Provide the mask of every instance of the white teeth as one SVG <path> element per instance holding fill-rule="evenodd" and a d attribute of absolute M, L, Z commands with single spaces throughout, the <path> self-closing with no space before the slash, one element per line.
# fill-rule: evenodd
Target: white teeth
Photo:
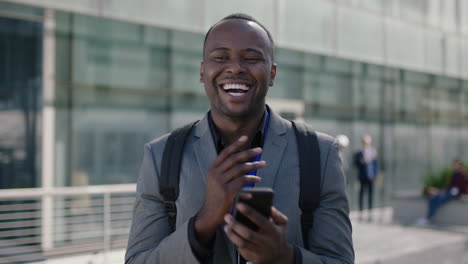
<path fill-rule="evenodd" d="M 234 89 L 248 91 L 249 89 L 246 85 L 240 84 L 225 84 L 223 87 L 224 90 L 229 90 Z"/>
<path fill-rule="evenodd" d="M 240 93 L 232 92 L 228 92 L 229 95 L 237 97 L 243 96 L 245 93 Z"/>

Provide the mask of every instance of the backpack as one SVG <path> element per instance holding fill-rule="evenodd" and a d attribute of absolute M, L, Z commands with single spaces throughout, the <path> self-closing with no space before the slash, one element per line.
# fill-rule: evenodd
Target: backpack
<path fill-rule="evenodd" d="M 308 232 L 312 228 L 314 216 L 313 215 L 320 202 L 321 169 L 320 154 L 317 135 L 314 131 L 307 128 L 304 123 L 296 123 L 291 121 L 295 132 L 299 155 L 300 183 L 300 188 L 299 207 L 301 210 L 301 229 L 305 248 L 309 248 L 308 241 Z M 185 142 L 193 127 L 199 121 L 196 121 L 173 131 L 169 136 L 163 153 L 159 183 L 159 189 L 164 201 L 164 205 L 169 218 L 169 222 L 172 233 L 175 229 L 177 210 L 175 202 L 179 194 L 179 178 L 181 163 Z"/>

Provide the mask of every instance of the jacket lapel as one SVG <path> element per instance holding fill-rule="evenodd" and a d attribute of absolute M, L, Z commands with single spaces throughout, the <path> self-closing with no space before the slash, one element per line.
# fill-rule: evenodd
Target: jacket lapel
<path fill-rule="evenodd" d="M 270 110 L 271 115 L 269 131 L 267 133 L 264 144 L 263 153 L 261 159 L 266 161 L 267 164 L 265 168 L 258 170 L 257 175 L 262 178 L 262 181 L 256 184 L 256 186 L 261 187 L 268 187 L 273 188 L 279 169 L 280 164 L 283 157 L 285 148 L 287 144 L 287 140 L 285 136 L 287 129 L 286 125 L 282 119 L 277 114 Z"/>
<path fill-rule="evenodd" d="M 210 165 L 214 162 L 217 157 L 217 154 L 209 127 L 207 116 L 206 114 L 205 117 L 196 125 L 195 130 L 195 134 L 194 134 L 197 139 L 194 144 L 194 148 L 193 150 L 198 164 L 199 172 L 202 177 L 204 185 L 206 182 L 206 173 Z"/>
<path fill-rule="evenodd" d="M 237 253 L 234 245 L 229 239 L 225 233 L 223 229 L 224 224 L 223 226 L 219 227 L 216 233 L 216 237 L 214 247 L 214 252 L 213 263 L 237 263 Z"/>
<path fill-rule="evenodd" d="M 193 150 L 200 170 L 199 172 L 202 177 L 204 184 L 206 184 L 206 173 L 208 169 L 217 157 L 217 153 L 210 130 L 208 122 L 208 117 L 206 114 L 205 117 L 196 125 L 194 134 L 197 139 L 194 143 L 194 148 Z M 229 240 L 223 230 L 222 226 L 217 229 L 214 248 L 215 250 L 214 259 L 214 263 L 236 263 L 236 254 L 234 245 Z"/>

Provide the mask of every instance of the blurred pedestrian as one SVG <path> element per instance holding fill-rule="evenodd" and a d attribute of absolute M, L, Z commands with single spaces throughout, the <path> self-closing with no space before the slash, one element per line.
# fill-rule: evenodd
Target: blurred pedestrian
<path fill-rule="evenodd" d="M 432 218 L 440 207 L 447 202 L 457 198 L 464 194 L 468 193 L 466 181 L 466 176 L 467 174 L 464 168 L 462 161 L 455 159 L 453 163 L 453 172 L 452 177 L 450 183 L 446 187 L 441 190 L 437 191 L 429 200 L 427 213 L 426 217 L 418 219 L 416 225 L 425 225 L 429 224 Z"/>
<path fill-rule="evenodd" d="M 364 195 L 367 191 L 368 199 L 368 208 L 370 211 L 373 207 L 373 186 L 376 179 L 379 173 L 379 169 L 378 156 L 377 151 L 373 148 L 372 143 L 372 137 L 369 135 L 364 135 L 362 138 L 362 149 L 355 154 L 354 159 L 355 165 L 358 171 L 358 176 L 360 184 L 359 199 L 359 209 L 362 213 L 363 209 Z"/>
<path fill-rule="evenodd" d="M 348 148 L 350 142 L 348 137 L 346 135 L 342 134 L 336 136 L 336 140 L 338 141 L 339 147 L 339 154 L 342 161 L 342 166 L 346 177 L 346 172 L 347 172 L 349 168 L 349 164 L 344 155 L 345 150 Z"/>

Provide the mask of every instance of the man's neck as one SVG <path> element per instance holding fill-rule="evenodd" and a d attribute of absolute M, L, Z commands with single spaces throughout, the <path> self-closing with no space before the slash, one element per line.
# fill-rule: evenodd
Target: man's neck
<path fill-rule="evenodd" d="M 241 135 L 246 135 L 251 141 L 255 135 L 262 120 L 266 108 L 263 108 L 263 111 L 261 111 L 256 114 L 255 115 L 245 119 L 237 118 L 227 118 L 224 116 L 220 116 L 213 112 L 211 113 L 213 121 L 218 131 L 222 141 L 229 145 L 236 141 Z"/>

